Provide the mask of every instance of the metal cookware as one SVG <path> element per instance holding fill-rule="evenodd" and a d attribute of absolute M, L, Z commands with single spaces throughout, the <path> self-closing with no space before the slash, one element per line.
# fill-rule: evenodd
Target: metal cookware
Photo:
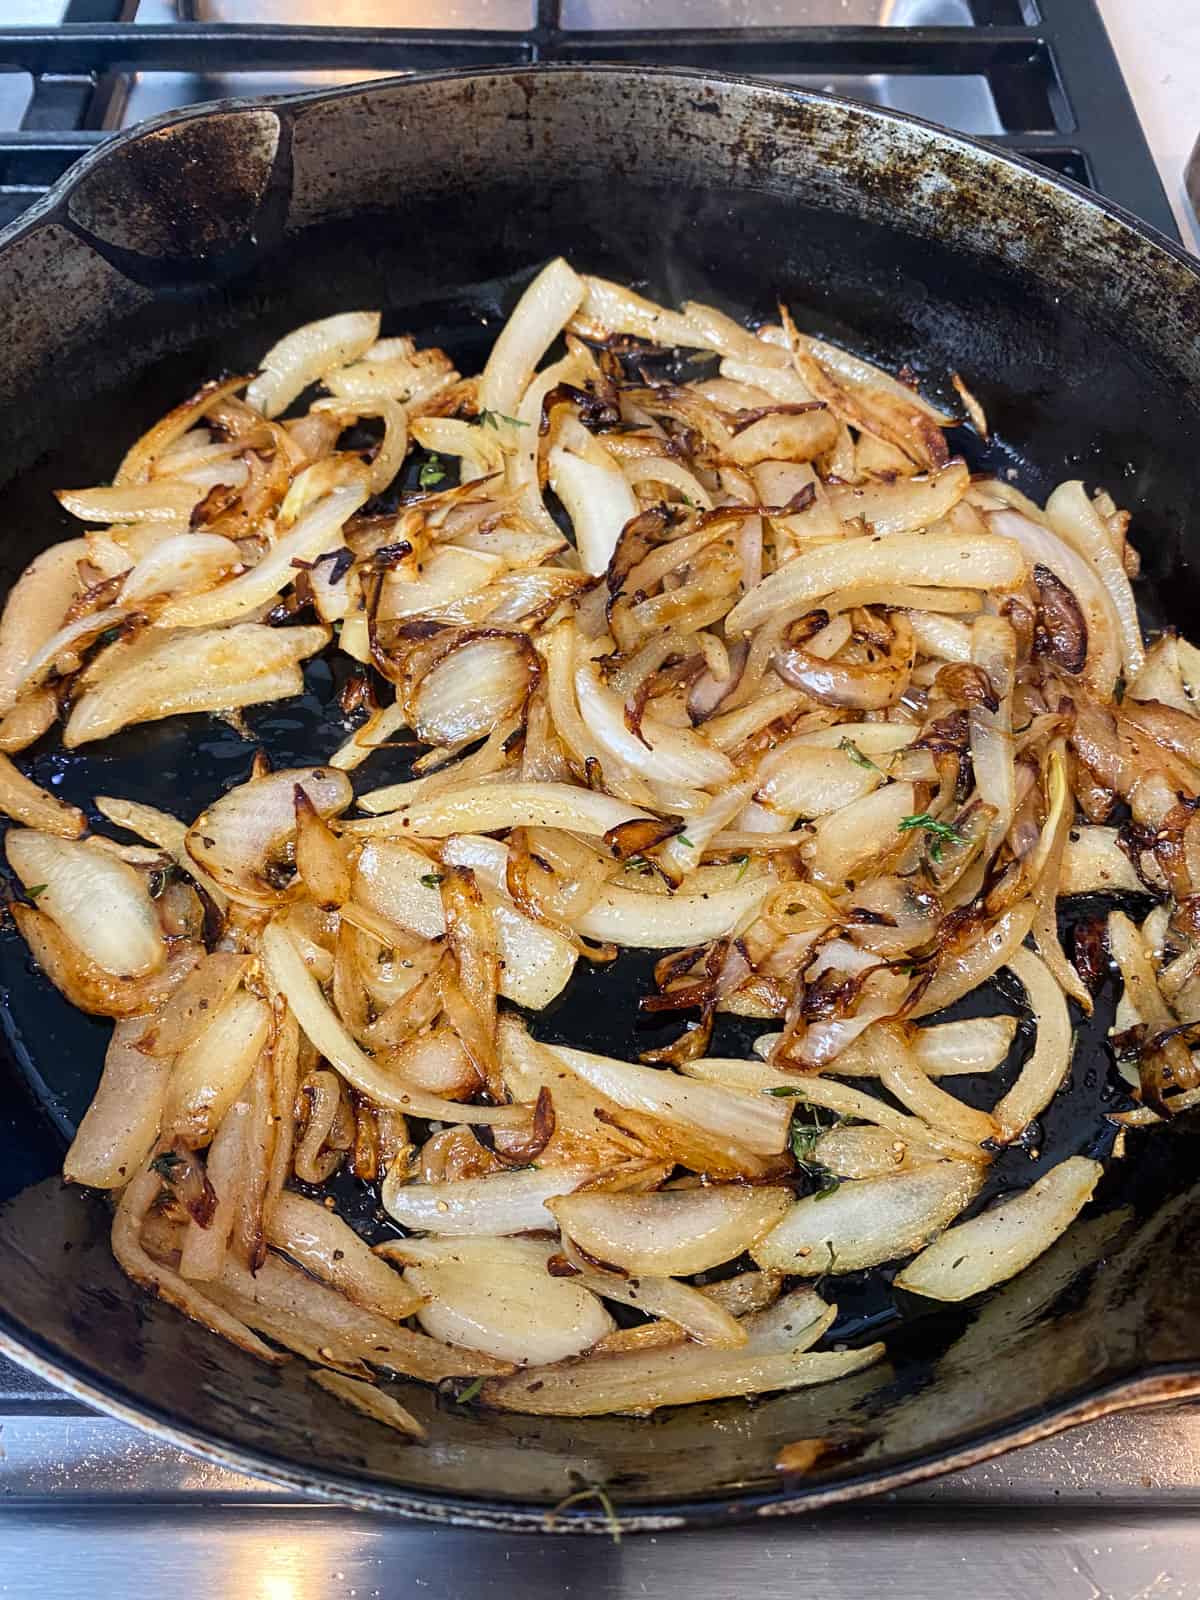
<path fill-rule="evenodd" d="M 768 315 L 783 297 L 801 322 L 940 389 L 961 370 L 994 423 L 990 446 L 964 430 L 954 441 L 977 467 L 1013 472 L 1036 497 L 1068 475 L 1105 487 L 1134 514 L 1152 616 L 1194 629 L 1198 583 L 1188 559 L 1188 520 L 1200 442 L 1200 265 L 1127 215 L 1038 168 L 909 118 L 801 91 L 683 71 L 565 66 L 414 78 L 266 102 L 227 102 L 158 119 L 85 158 L 44 202 L 0 237 L 3 581 L 69 528 L 49 490 L 105 480 L 129 440 L 207 375 L 246 367 L 287 326 L 338 309 L 383 306 L 386 331 L 413 331 L 475 366 L 530 273 L 554 253 L 669 299 L 708 298 L 741 315 Z M 106 1202 L 58 1181 L 63 1144 L 94 1088 L 107 1030 L 57 997 L 9 928 L 0 933 L 0 1347 L 89 1401 L 226 1462 L 354 1503 L 479 1525 L 541 1528 L 544 1510 L 583 1485 L 604 1485 L 627 1527 L 652 1528 L 770 1515 L 852 1497 L 964 1463 L 1109 1410 L 1200 1390 L 1200 1148 L 1193 1123 L 1134 1137 L 1080 1222 L 1028 1272 L 978 1302 L 950 1308 L 901 1302 L 879 1272 L 839 1283 L 843 1337 L 885 1336 L 891 1361 L 828 1389 L 683 1409 L 651 1419 L 533 1420 L 457 1408 L 415 1387 L 409 1403 L 431 1423 L 428 1447 L 407 1448 L 314 1389 L 296 1368 L 270 1372 L 134 1290 L 110 1260 Z M 152 801 L 189 817 L 248 770 L 252 748 L 214 718 L 183 718 L 131 730 L 78 754 L 49 741 L 32 751 L 32 773 L 81 805 L 98 791 Z M 1074 1078 L 1046 1115 L 1040 1157 L 1012 1151 L 998 1163 L 998 1184 L 1026 1183 L 1045 1161 L 1111 1144 L 1104 1035 L 1112 994 L 1082 1040 Z M 633 958 L 576 980 L 542 1032 L 622 1052 L 635 1049 L 632 997 L 646 966 Z M 254 734 L 278 763 L 324 758 L 344 736 L 330 664 L 316 662 L 303 699 L 247 713 Z M 816 1436 L 835 1446 L 807 1478 L 780 1478 L 774 1463 L 783 1444 Z M 559 1525 L 603 1529 L 602 1512 L 579 1505 Z M 370 1196 L 355 1215 L 368 1232 L 379 1224 Z"/>

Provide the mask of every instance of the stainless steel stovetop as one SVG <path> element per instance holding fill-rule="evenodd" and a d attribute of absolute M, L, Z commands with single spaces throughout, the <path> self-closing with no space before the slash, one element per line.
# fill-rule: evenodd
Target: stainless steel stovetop
<path fill-rule="evenodd" d="M 608 1540 L 504 1535 L 409 1523 L 323 1505 L 184 1454 L 52 1392 L 31 1376 L 0 1363 L 0 1595 L 7 1600 L 61 1600 L 82 1595 L 200 1596 L 205 1600 L 387 1600 L 400 1595 L 427 1600 L 627 1600 L 685 1595 L 691 1600 L 817 1596 L 822 1600 L 859 1600 L 885 1586 L 891 1600 L 1046 1600 L 1196 1600 L 1200 1595 L 1200 1408 L 1166 1408 L 1108 1419 L 967 1471 L 838 1512 L 750 1527 Z"/>
<path fill-rule="evenodd" d="M 0 1360 L 0 1600 L 138 1594 L 269 1600 L 410 1595 L 426 1600 L 669 1597 L 703 1600 L 804 1595 L 855 1600 L 884 1587 L 894 1600 L 1043 1600 L 1200 1600 L 1200 1406 L 1112 1417 L 974 1469 L 835 1513 L 727 1530 L 609 1540 L 501 1535 L 407 1523 L 326 1506 L 195 1458 L 100 1415 Z M 113 130 L 174 106 L 231 93 L 274 92 L 454 62 L 470 29 L 498 34 L 497 59 L 607 55 L 762 71 L 916 112 L 1012 147 L 1097 188 L 1170 231 L 1172 217 L 1091 0 L 204 0 L 201 0 L 0 0 L 0 223 L 14 216 L 81 153 Z M 258 36 L 251 25 L 236 42 L 205 31 L 206 23 L 337 25 L 338 69 L 322 68 L 321 41 Z M 849 32 L 882 21 L 896 30 L 860 60 Z M 424 30 L 424 45 L 386 33 L 389 28 Z M 776 29 L 769 48 L 754 36 L 761 27 Z"/>

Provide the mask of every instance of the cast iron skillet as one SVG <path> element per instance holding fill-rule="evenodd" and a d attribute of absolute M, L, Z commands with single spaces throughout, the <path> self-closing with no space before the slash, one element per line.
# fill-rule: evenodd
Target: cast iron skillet
<path fill-rule="evenodd" d="M 707 297 L 739 314 L 770 314 L 782 295 L 801 323 L 941 385 L 952 367 L 965 373 L 996 427 L 990 448 L 965 431 L 955 442 L 977 465 L 1014 470 L 1038 498 L 1064 476 L 1081 475 L 1128 506 L 1167 620 L 1194 626 L 1197 578 L 1186 556 L 1185 525 L 1200 447 L 1200 267 L 1139 223 L 1041 170 L 910 118 L 803 92 L 688 72 L 566 67 L 443 76 L 176 114 L 120 138 L 86 161 L 0 241 L 3 569 L 6 584 L 41 546 L 70 532 L 48 490 L 106 480 L 128 441 L 205 377 L 252 362 L 284 328 L 335 309 L 384 306 L 386 327 L 446 344 L 471 371 L 528 275 L 555 252 L 667 298 Z M 898 1302 L 884 1271 L 839 1282 L 843 1338 L 887 1337 L 891 1361 L 828 1389 L 630 1419 L 553 1422 L 460 1410 L 415 1387 L 408 1401 L 431 1425 L 427 1448 L 404 1448 L 306 1383 L 297 1364 L 271 1372 L 134 1291 L 110 1261 L 105 1203 L 57 1181 L 62 1148 L 98 1076 L 105 1028 L 74 1013 L 37 974 L 11 930 L 1 934 L 0 1349 L 96 1405 L 227 1463 L 348 1502 L 483 1526 L 542 1527 L 542 1510 L 583 1484 L 605 1484 L 628 1527 L 655 1528 L 762 1517 L 850 1498 L 969 1462 L 1109 1410 L 1200 1391 L 1200 1212 L 1194 1125 L 1136 1138 L 1078 1224 L 1033 1268 L 997 1292 L 957 1308 Z M 79 804 L 103 791 L 154 801 L 190 816 L 248 770 L 252 749 L 216 720 L 196 716 L 131 731 L 79 756 L 46 741 L 31 768 Z M 1085 1038 L 1074 1078 L 1046 1116 L 1041 1157 L 1005 1156 L 996 1184 L 1026 1183 L 1050 1158 L 1109 1148 L 1111 1093 L 1102 1039 L 1112 994 Z M 541 1031 L 620 1052 L 635 1049 L 630 998 L 646 971 L 633 957 L 614 973 L 580 979 Z M 344 737 L 329 665 L 316 663 L 303 701 L 249 712 L 254 733 L 278 763 L 320 760 Z M 836 1446 L 808 1478 L 780 1480 L 773 1462 L 784 1443 L 816 1436 Z M 601 1515 L 579 1508 L 562 1526 L 603 1527 Z M 379 1225 L 370 1203 L 357 1213 L 368 1232 Z"/>

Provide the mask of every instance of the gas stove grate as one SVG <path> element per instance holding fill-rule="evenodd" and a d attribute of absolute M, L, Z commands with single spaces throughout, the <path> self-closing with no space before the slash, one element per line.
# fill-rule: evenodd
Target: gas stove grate
<path fill-rule="evenodd" d="M 1179 233 L 1094 0 L 955 0 L 936 5 L 897 1 L 887 9 L 894 25 L 902 15 L 953 15 L 958 26 L 759 26 L 633 29 L 586 23 L 592 10 L 615 21 L 640 9 L 624 0 L 590 9 L 586 0 L 531 0 L 530 26 L 524 30 L 310 26 L 192 21 L 153 24 L 139 19 L 139 0 L 68 0 L 60 25 L 0 28 L 0 72 L 28 74 L 33 89 L 17 130 L 0 133 L 0 224 L 19 215 L 82 154 L 114 133 L 128 108 L 142 115 L 130 90 L 149 75 L 186 74 L 180 103 L 210 98 L 234 75 L 239 91 L 270 75 L 338 72 L 370 76 L 504 64 L 601 61 L 714 68 L 840 91 L 940 118 L 1093 187 L 1177 239 Z M 709 3 L 710 15 L 747 8 Z M 195 12 L 195 0 L 184 0 L 180 10 Z"/>

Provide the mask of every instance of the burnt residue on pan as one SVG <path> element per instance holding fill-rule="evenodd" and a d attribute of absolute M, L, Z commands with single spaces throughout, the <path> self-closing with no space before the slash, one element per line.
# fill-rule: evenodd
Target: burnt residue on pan
<path fill-rule="evenodd" d="M 564 67 L 406 80 L 168 119 L 101 150 L 0 243 L 0 291 L 10 315 L 0 353 L 5 528 L 0 583 L 72 526 L 49 496 L 53 487 L 106 480 L 129 440 L 205 376 L 248 366 L 289 325 L 339 308 L 383 305 L 386 332 L 413 331 L 474 371 L 528 275 L 555 253 L 669 299 L 708 298 L 741 317 L 769 316 L 782 296 L 803 324 L 899 368 L 953 403 L 950 372 L 961 371 L 994 426 L 987 445 L 964 429 L 951 441 L 977 468 L 1010 473 L 1035 497 L 1066 476 L 1081 476 L 1133 510 L 1150 620 L 1190 619 L 1200 592 L 1184 538 L 1200 437 L 1200 273 L 1194 263 L 1054 178 L 911 120 L 805 93 L 686 73 Z M 1 932 L 0 1341 L 88 1398 L 240 1467 L 357 1503 L 481 1525 L 530 1528 L 580 1481 L 606 1484 L 625 1526 L 655 1528 L 821 1505 L 963 1462 L 1120 1403 L 1194 1388 L 1200 1368 L 1200 1229 L 1193 1125 L 1134 1135 L 1081 1221 L 1024 1275 L 975 1302 L 940 1308 L 895 1294 L 885 1271 L 839 1281 L 843 1337 L 885 1333 L 891 1361 L 824 1390 L 589 1423 L 487 1415 L 410 1386 L 403 1399 L 431 1427 L 428 1447 L 404 1450 L 315 1390 L 295 1364 L 271 1372 L 139 1295 L 111 1262 L 105 1203 L 57 1181 L 62 1145 L 92 1092 L 106 1032 L 51 992 L 10 932 Z M 215 718 L 185 718 L 128 731 L 88 752 L 33 751 L 33 775 L 77 804 L 108 791 L 191 814 L 247 773 L 253 747 Z M 994 1182 L 1025 1180 L 1052 1154 L 1108 1148 L 1113 1090 L 1103 1038 L 1113 996 L 1103 991 L 1069 1085 L 1044 1116 L 1040 1146 L 1006 1153 Z M 632 1007 L 650 962 L 632 955 L 577 977 L 565 1002 L 536 1021 L 542 1034 L 624 1053 L 654 1042 Z M 325 759 L 346 734 L 339 666 L 315 662 L 302 699 L 245 713 L 254 741 L 285 764 Z M 826 1444 L 804 1475 L 776 1472 L 785 1445 L 818 1438 Z M 402 772 L 403 754 L 385 751 L 357 778 L 374 785 Z M 579 1506 L 560 1526 L 604 1530 L 602 1513 Z M 726 1022 L 717 1049 L 745 1047 L 745 1025 Z M 368 1196 L 355 1219 L 369 1233 L 385 1225 Z"/>

